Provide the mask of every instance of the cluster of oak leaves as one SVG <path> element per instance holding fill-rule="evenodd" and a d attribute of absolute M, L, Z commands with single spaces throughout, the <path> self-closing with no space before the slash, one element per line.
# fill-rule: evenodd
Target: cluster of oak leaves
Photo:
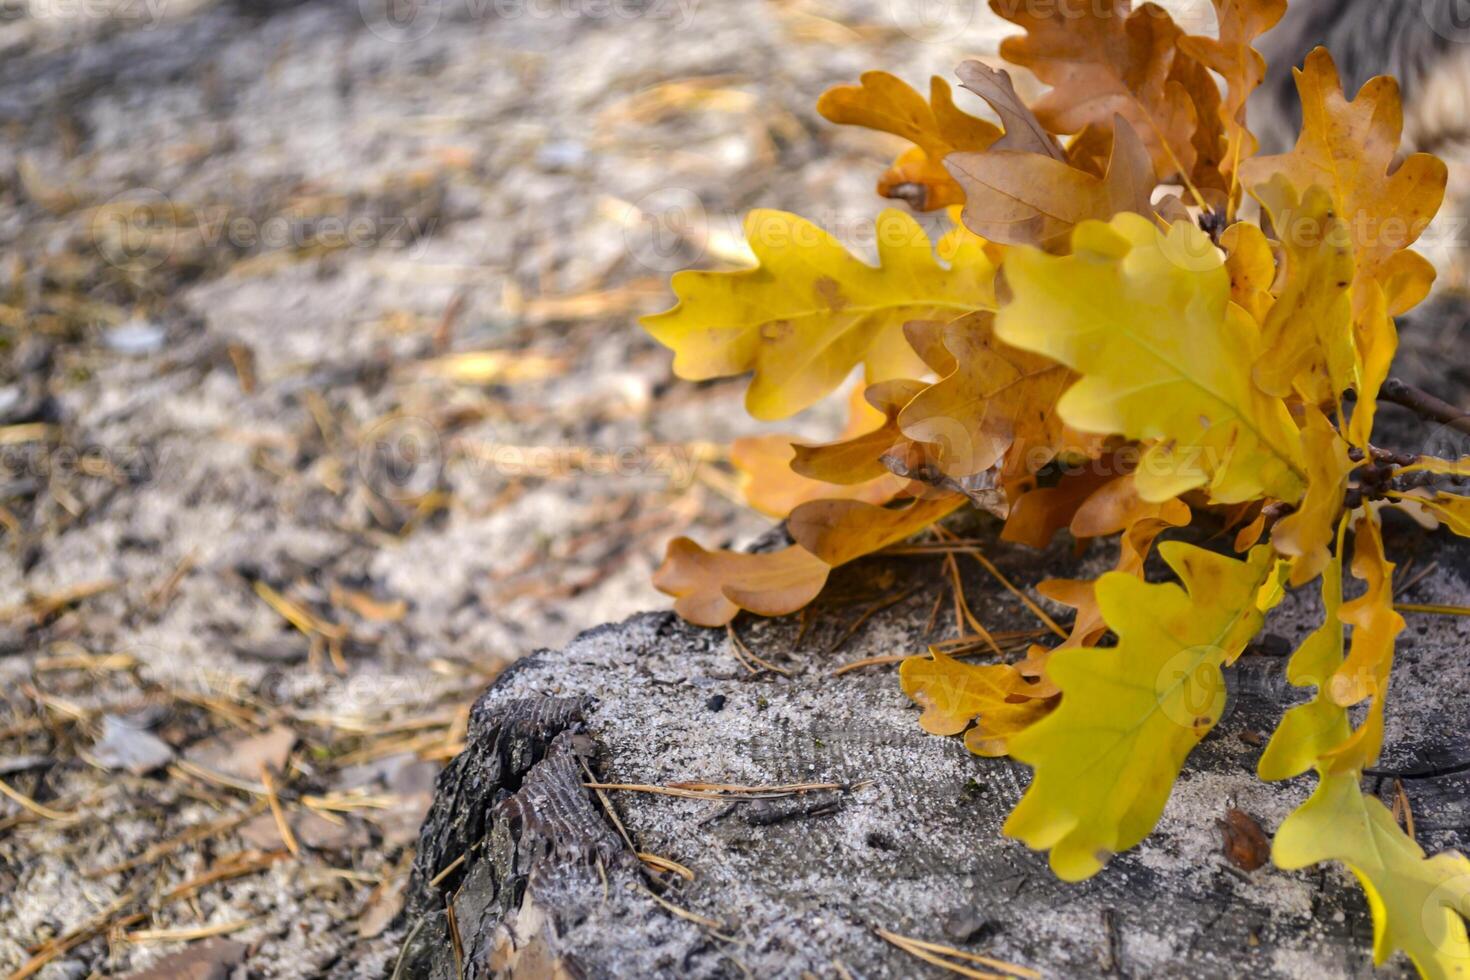
<path fill-rule="evenodd" d="M 1005 72 L 969 61 L 957 73 L 998 115 L 1004 129 L 959 110 L 945 81 L 934 77 L 928 98 L 882 71 L 825 93 L 818 108 L 831 121 L 895 133 L 913 144 L 881 179 L 879 191 L 958 220 L 935 245 L 908 214 L 888 209 L 877 218 L 878 267 L 860 262 L 824 231 L 787 212 L 755 211 L 745 229 L 758 268 L 675 275 L 676 307 L 644 321 L 688 380 L 751 373 L 746 406 L 757 419 L 784 419 L 830 395 L 861 364 L 866 382 L 843 440 L 793 447 L 780 436 L 736 444 L 750 502 L 787 523 L 795 545 L 766 555 L 707 550 L 676 539 L 655 579 L 688 621 L 723 626 L 741 610 L 769 616 L 795 612 L 818 596 L 831 568 L 898 543 L 977 500 L 1005 518 L 1003 537 L 1043 547 L 1064 526 L 1080 539 L 1120 534 L 1118 567 L 1095 581 L 1044 581 L 1039 591 L 1077 610 L 1069 638 L 1053 651 L 1035 646 L 1021 663 L 965 664 L 937 651 L 902 664 L 903 689 L 923 706 L 926 731 L 960 734 L 975 753 L 1015 757 L 1036 771 L 1004 832 L 1042 850 L 1062 879 L 1083 880 L 1151 832 L 1187 755 L 1220 718 L 1222 699 L 1191 705 L 1190 687 L 1223 688 L 1221 670 L 1239 657 L 1285 590 L 1319 579 L 1326 620 L 1290 658 L 1287 677 L 1313 696 L 1287 711 L 1258 763 L 1261 778 L 1280 781 L 1316 769 L 1317 790 L 1275 833 L 1273 860 L 1286 869 L 1337 859 L 1355 871 L 1371 902 L 1378 961 L 1403 948 L 1426 976 L 1461 975 L 1470 965 L 1463 909 L 1470 909 L 1470 860 L 1452 851 L 1428 859 L 1380 801 L 1360 791 L 1361 772 L 1378 758 L 1396 636 L 1402 628 L 1379 523 L 1382 507 L 1413 508 L 1470 537 L 1470 500 L 1447 493 L 1438 477 L 1470 476 L 1470 460 L 1392 456 L 1370 445 L 1376 400 L 1397 346 L 1394 319 L 1427 296 L 1434 269 L 1409 247 L 1442 203 L 1446 167 L 1424 153 L 1397 160 L 1403 117 L 1396 82 L 1376 77 L 1349 101 L 1329 53 L 1317 49 L 1296 73 L 1305 123 L 1294 151 L 1259 157 L 1244 111 L 1266 68 L 1252 42 L 1282 17 L 1286 0 L 1215 0 L 1219 38 L 1188 36 L 1159 8 L 1119 0 L 1073 5 L 991 0 L 995 12 L 1024 29 L 1000 53 L 1051 88 L 1028 108 Z M 1156 536 L 1207 515 L 1234 531 L 1239 560 L 1176 541 L 1159 546 L 1179 583 L 1148 584 L 1142 572 Z M 1344 553 L 1349 531 L 1359 596 L 1343 602 Z M 1355 728 L 1348 709 L 1367 703 Z"/>

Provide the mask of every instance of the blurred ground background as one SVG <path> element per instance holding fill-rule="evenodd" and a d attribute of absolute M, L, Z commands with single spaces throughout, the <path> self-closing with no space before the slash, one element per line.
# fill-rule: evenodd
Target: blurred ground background
<path fill-rule="evenodd" d="M 742 382 L 695 385 L 672 379 L 668 355 L 638 330 L 635 316 L 668 305 L 667 274 L 686 265 L 738 262 L 740 214 L 753 206 L 796 209 L 861 249 L 881 202 L 870 191 L 895 145 L 823 122 L 812 109 L 819 92 L 880 66 L 921 85 L 1009 32 L 979 4 L 892 0 L 457 0 L 393 1 L 23 0 L 0 7 L 0 794 L 0 975 L 76 978 L 221 966 L 264 978 L 391 973 L 397 937 L 391 923 L 435 772 L 456 749 L 469 703 L 508 662 L 599 623 L 666 603 L 647 583 L 669 537 L 686 533 L 707 544 L 747 541 L 768 523 L 736 504 L 722 444 L 755 428 L 740 412 Z M 1213 27 L 1204 1 L 1171 3 L 1192 33 Z M 817 416 L 786 430 L 820 436 L 830 421 Z"/>

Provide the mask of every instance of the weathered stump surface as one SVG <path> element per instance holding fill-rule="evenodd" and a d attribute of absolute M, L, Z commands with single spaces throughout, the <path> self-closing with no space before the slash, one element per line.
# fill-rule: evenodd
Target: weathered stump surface
<path fill-rule="evenodd" d="M 925 736 L 890 666 L 833 676 L 833 668 L 858 658 L 922 650 L 939 583 L 937 559 L 869 561 L 838 576 L 803 635 L 798 621 L 740 621 L 739 632 L 752 649 L 792 674 L 750 677 L 731 655 L 724 632 L 692 628 L 664 612 L 589 631 L 561 652 L 539 652 L 505 674 L 478 702 L 467 751 L 441 776 L 437 801 L 425 825 L 412 892 L 402 976 L 613 977 L 911 977 L 936 972 L 879 940 L 874 926 L 987 953 L 1058 976 L 1365 976 L 1372 931 L 1364 901 L 1344 870 L 1239 872 L 1224 859 L 1218 822 L 1231 804 L 1251 813 L 1269 833 L 1310 790 L 1311 778 L 1267 786 L 1253 776 L 1260 740 L 1299 693 L 1282 682 L 1283 652 L 1321 620 L 1315 586 L 1290 596 L 1231 674 L 1231 698 L 1222 722 L 1192 756 L 1154 835 L 1086 884 L 1060 884 L 1039 855 L 1000 835 L 1001 824 L 1028 782 L 1024 765 L 970 756 L 958 740 Z M 1395 673 L 1384 768 L 1411 769 L 1470 759 L 1470 620 L 1411 615 Z M 859 785 L 849 791 L 733 805 L 618 790 L 606 794 L 635 848 L 683 863 L 697 874 L 691 883 L 671 875 L 646 877 L 586 781 L 584 766 L 604 782 L 658 784 L 684 780 L 747 784 L 825 781 Z M 1438 564 L 1405 601 L 1467 603 L 1470 546 L 1393 521 L 1394 555 Z M 1466 844 L 1470 774 L 1405 781 L 1421 841 L 1431 850 Z M 1034 626 L 1022 605 L 976 568 L 965 568 L 969 596 L 979 615 L 994 630 Z M 1078 568 L 1065 541 L 1046 555 L 998 544 L 989 553 L 1021 585 Z M 916 586 L 917 592 L 878 615 L 833 653 L 830 649 L 866 604 Z M 1111 549 L 1097 547 L 1084 564 L 1088 573 L 1112 560 Z M 954 629 L 947 604 L 931 640 Z"/>

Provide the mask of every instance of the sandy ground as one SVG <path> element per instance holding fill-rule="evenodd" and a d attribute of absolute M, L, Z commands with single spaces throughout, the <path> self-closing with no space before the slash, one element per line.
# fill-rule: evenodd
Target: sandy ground
<path fill-rule="evenodd" d="M 734 504 L 718 446 L 744 431 L 739 384 L 694 385 L 672 380 L 668 358 L 633 322 L 666 303 L 669 271 L 730 260 L 746 208 L 796 207 L 859 247 L 880 204 L 869 191 L 893 145 L 821 122 L 811 107 L 822 89 L 883 65 L 917 82 L 993 45 L 999 25 L 975 10 L 896 3 L 446 1 L 387 11 L 371 0 L 301 4 L 35 0 L 0 23 L 0 455 L 0 781 L 0 968 L 60 978 L 128 974 L 215 932 L 229 937 L 193 951 L 264 977 L 379 974 L 395 953 L 390 920 L 435 769 L 457 748 L 465 706 L 508 661 L 598 623 L 665 603 L 647 582 L 668 537 L 684 532 L 710 543 L 749 539 L 766 522 Z"/>
<path fill-rule="evenodd" d="M 666 604 L 647 582 L 667 539 L 682 532 L 709 544 L 749 540 L 767 521 L 736 504 L 720 446 L 755 427 L 740 412 L 741 383 L 680 383 L 634 318 L 666 305 L 669 272 L 737 257 L 741 214 L 753 206 L 796 209 L 862 250 L 881 202 L 870 191 L 894 144 L 823 122 L 811 108 L 822 90 L 880 66 L 920 84 L 1008 32 L 978 4 L 888 0 L 438 0 L 388 9 L 377 1 L 183 3 L 176 0 L 33 0 L 0 23 L 0 733 L 0 972 L 42 963 L 41 977 L 128 974 L 215 930 L 244 945 L 213 944 L 207 953 L 264 977 L 381 974 L 396 954 L 390 920 L 436 768 L 457 748 L 467 704 L 506 663 L 599 623 Z M 1182 2 L 1189 31 L 1208 31 L 1207 3 Z M 786 430 L 817 436 L 833 421 L 817 415 Z"/>

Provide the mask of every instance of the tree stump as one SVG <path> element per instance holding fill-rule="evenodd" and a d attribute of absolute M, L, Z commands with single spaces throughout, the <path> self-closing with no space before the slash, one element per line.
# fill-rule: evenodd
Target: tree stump
<path fill-rule="evenodd" d="M 977 952 L 1059 977 L 1160 976 L 1348 977 L 1369 975 L 1372 928 L 1366 904 L 1350 874 L 1336 866 L 1284 873 L 1269 864 L 1247 873 L 1226 859 L 1226 811 L 1238 808 L 1270 833 L 1310 791 L 1314 776 L 1268 786 L 1254 776 L 1255 761 L 1285 707 L 1308 696 L 1284 682 L 1284 657 L 1322 618 L 1316 584 L 1291 593 L 1229 675 L 1229 701 L 1221 722 L 1192 754 L 1154 834 L 1085 884 L 1060 883 L 1040 855 L 1001 835 L 1001 824 L 1026 787 L 1030 770 L 1015 762 L 972 757 L 958 739 L 925 735 L 889 664 L 833 673 L 860 659 L 918 652 L 956 629 L 939 559 L 888 557 L 842 568 L 806 619 L 736 621 L 738 635 L 753 652 L 787 672 L 753 675 L 737 661 L 725 632 L 692 627 L 663 612 L 592 630 L 561 651 L 536 653 L 507 670 L 474 708 L 466 751 L 442 774 L 414 866 L 399 977 L 910 977 L 942 974 L 882 939 L 879 930 Z M 1470 757 L 1470 619 L 1410 614 L 1395 668 L 1382 770 L 1400 776 L 1425 850 L 1466 846 Z M 1390 555 L 1421 570 L 1437 564 L 1401 601 L 1465 604 L 1470 598 L 1470 543 L 1389 517 Z M 1096 546 L 1079 562 L 1068 539 L 1044 553 L 996 542 L 985 550 L 1013 582 L 1026 589 L 1046 577 L 1092 575 L 1112 564 L 1116 543 Z M 833 783 L 839 788 L 737 802 L 583 786 L 593 782 L 662 786 L 681 781 L 750 785 Z M 1032 629 L 1038 620 L 978 565 L 962 558 L 966 596 L 991 630 Z M 1387 800 L 1397 792 L 1393 774 L 1366 778 Z M 1401 956 L 1386 975 L 1412 972 Z M 993 521 L 977 532 L 995 540 Z"/>

